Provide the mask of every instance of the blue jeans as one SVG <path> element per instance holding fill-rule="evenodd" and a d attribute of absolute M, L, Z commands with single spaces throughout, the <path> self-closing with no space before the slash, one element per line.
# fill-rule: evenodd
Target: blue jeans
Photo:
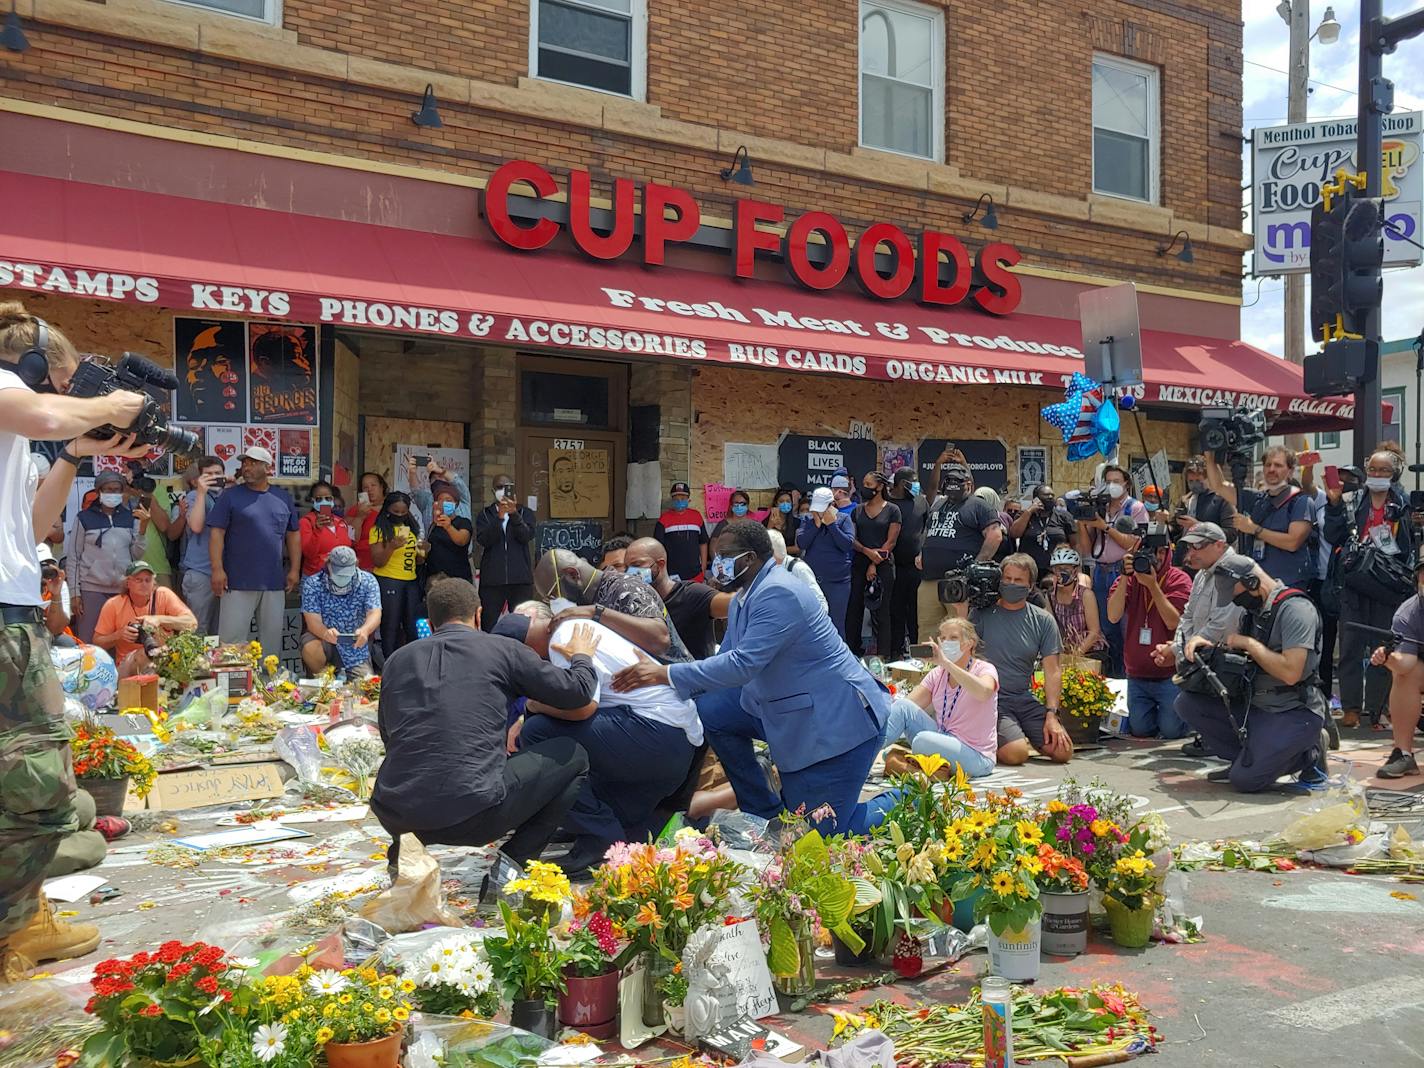
<path fill-rule="evenodd" d="M 1106 564 L 1098 562 L 1093 565 L 1092 583 L 1100 619 L 1101 630 L 1108 643 L 1107 660 L 1104 666 L 1104 675 L 1115 678 L 1123 678 L 1123 629 L 1121 621 L 1115 624 L 1110 622 L 1107 615 L 1109 593 L 1113 584 L 1121 574 L 1121 562 Z"/>
<path fill-rule="evenodd" d="M 1130 733 L 1136 737 L 1160 737 L 1168 740 L 1184 738 L 1191 730 L 1175 712 L 1176 700 L 1181 691 L 1171 679 L 1153 680 L 1128 678 L 1127 683 L 1127 697 Z"/>
<path fill-rule="evenodd" d="M 981 777 L 992 772 L 995 762 L 951 734 L 942 732 L 934 719 L 916 703 L 907 698 L 899 697 L 892 702 L 890 714 L 881 743 L 881 749 L 902 739 L 910 742 L 912 752 L 919 754 L 938 754 L 946 758 L 952 767 L 962 767 L 969 778 Z"/>
<path fill-rule="evenodd" d="M 695 699 L 707 740 L 725 769 L 741 810 L 770 820 L 785 810 L 810 812 L 828 803 L 836 813 L 833 819 L 819 821 L 814 825 L 823 833 L 858 833 L 866 828 L 866 808 L 858 799 L 880 746 L 880 738 L 873 736 L 846 752 L 795 771 L 780 769 L 781 795 L 774 794 L 754 754 L 753 740 L 766 740 L 760 719 L 740 707 L 741 688 L 706 692 Z M 770 755 L 774 763 L 777 755 L 773 750 Z"/>

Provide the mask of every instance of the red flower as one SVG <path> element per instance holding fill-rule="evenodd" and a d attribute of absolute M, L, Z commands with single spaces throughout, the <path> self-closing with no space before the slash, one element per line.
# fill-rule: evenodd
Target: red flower
<path fill-rule="evenodd" d="M 225 1002 L 230 1002 L 233 997 L 233 991 L 225 989 L 220 993 Z"/>
<path fill-rule="evenodd" d="M 173 964 L 181 959 L 185 946 L 179 941 L 168 941 L 160 946 L 157 955 L 159 961 L 166 964 Z"/>
<path fill-rule="evenodd" d="M 163 1009 L 157 1004 L 151 1004 L 146 1006 L 140 1011 L 140 1015 L 146 1017 L 157 1017 L 163 1015 Z"/>
<path fill-rule="evenodd" d="M 170 971 L 167 978 L 167 982 L 177 982 L 193 971 L 193 966 L 187 963 L 178 963 Z"/>
<path fill-rule="evenodd" d="M 207 976 L 194 983 L 197 990 L 209 995 L 213 995 L 217 993 L 218 989 L 218 983 L 216 978 L 212 976 Z"/>
<path fill-rule="evenodd" d="M 93 1014 L 99 1000 L 98 996 L 90 998 L 86 1004 L 84 1011 L 89 1014 Z"/>
<path fill-rule="evenodd" d="M 206 946 L 193 958 L 195 963 L 200 966 L 211 969 L 222 961 L 225 954 L 221 948 L 214 946 Z"/>

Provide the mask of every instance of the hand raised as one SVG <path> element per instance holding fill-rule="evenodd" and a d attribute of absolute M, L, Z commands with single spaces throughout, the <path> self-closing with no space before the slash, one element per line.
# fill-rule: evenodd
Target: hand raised
<path fill-rule="evenodd" d="M 569 637 L 563 644 L 551 646 L 552 650 L 559 653 L 569 659 L 579 655 L 592 656 L 598 647 L 600 641 L 591 624 L 581 623 L 574 626 Z"/>

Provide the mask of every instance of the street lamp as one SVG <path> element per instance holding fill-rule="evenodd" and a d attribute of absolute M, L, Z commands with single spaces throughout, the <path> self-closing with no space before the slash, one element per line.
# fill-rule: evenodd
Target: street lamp
<path fill-rule="evenodd" d="M 1338 40 L 1341 28 L 1332 7 L 1328 5 L 1319 26 L 1311 33 L 1309 0 L 1281 0 L 1276 10 L 1290 28 L 1290 61 L 1288 65 L 1288 108 L 1287 121 L 1293 125 L 1307 121 L 1310 41 L 1316 37 L 1325 46 Z M 1305 334 L 1305 301 L 1303 276 L 1299 274 L 1286 274 L 1284 291 L 1284 346 L 1286 359 L 1298 365 L 1303 363 Z"/>

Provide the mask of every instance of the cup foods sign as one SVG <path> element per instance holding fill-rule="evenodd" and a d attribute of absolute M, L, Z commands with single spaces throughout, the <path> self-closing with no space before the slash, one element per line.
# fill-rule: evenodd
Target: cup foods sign
<path fill-rule="evenodd" d="M 1256 277 L 1309 272 L 1311 209 L 1321 201 L 1321 185 L 1332 180 L 1337 169 L 1356 172 L 1356 120 L 1347 118 L 1253 130 L 1252 146 L 1254 258 L 1253 273 Z M 1421 112 L 1386 115 L 1383 121 L 1381 193 L 1385 201 L 1385 218 L 1390 225 L 1385 231 L 1385 266 L 1418 265 L 1422 257 L 1419 248 L 1410 242 L 1421 242 L 1421 203 L 1424 199 L 1424 164 L 1421 160 Z"/>

